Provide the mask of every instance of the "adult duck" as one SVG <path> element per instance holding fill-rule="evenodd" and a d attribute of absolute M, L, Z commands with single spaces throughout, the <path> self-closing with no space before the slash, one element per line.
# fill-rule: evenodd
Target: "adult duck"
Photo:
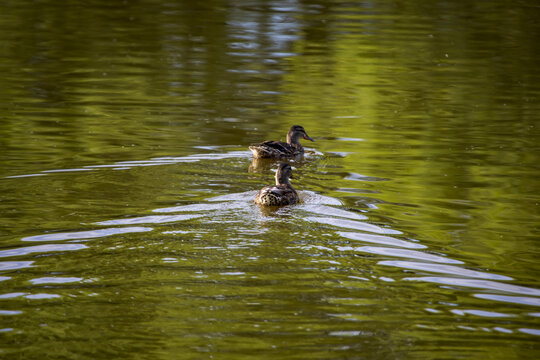
<path fill-rule="evenodd" d="M 294 204 L 298 202 L 299 198 L 297 193 L 290 183 L 289 179 L 292 175 L 292 167 L 287 163 L 281 163 L 279 166 L 275 175 L 276 185 L 264 187 L 260 190 L 255 199 L 255 203 L 264 206 L 281 206 Z"/>
<path fill-rule="evenodd" d="M 252 151 L 254 158 L 271 158 L 276 159 L 293 158 L 304 154 L 304 149 L 299 142 L 300 138 L 306 139 L 314 142 L 315 140 L 308 135 L 303 127 L 299 125 L 293 125 L 289 130 L 287 134 L 287 142 L 273 141 L 267 141 L 257 144 L 253 144 L 248 148 Z"/>

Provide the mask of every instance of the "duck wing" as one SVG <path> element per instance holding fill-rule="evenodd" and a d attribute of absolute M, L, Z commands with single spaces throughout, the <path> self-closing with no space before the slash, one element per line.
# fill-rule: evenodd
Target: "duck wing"
<path fill-rule="evenodd" d="M 280 152 L 286 153 L 291 151 L 291 147 L 292 146 L 287 143 L 278 141 L 266 141 L 262 143 L 259 145 L 274 149 Z"/>
<path fill-rule="evenodd" d="M 254 154 L 255 157 L 273 158 L 277 158 L 293 156 L 295 153 L 295 148 L 289 144 L 284 142 L 276 141 L 267 141 L 257 144 L 251 144 L 250 148 Z"/>

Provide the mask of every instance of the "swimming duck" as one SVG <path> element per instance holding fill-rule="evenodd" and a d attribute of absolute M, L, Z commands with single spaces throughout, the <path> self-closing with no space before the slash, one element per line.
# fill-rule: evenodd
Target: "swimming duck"
<path fill-rule="evenodd" d="M 273 159 L 292 158 L 304 154 L 304 149 L 298 140 L 301 138 L 314 142 L 315 140 L 308 136 L 304 128 L 299 125 L 293 125 L 289 130 L 287 136 L 287 142 L 273 141 L 267 141 L 257 144 L 253 144 L 249 147 L 255 158 L 275 158 Z"/>
<path fill-rule="evenodd" d="M 299 198 L 297 193 L 288 180 L 292 175 L 292 167 L 287 163 L 281 163 L 278 168 L 275 177 L 276 185 L 272 186 L 266 186 L 260 190 L 255 199 L 256 204 L 267 206 L 278 206 L 294 204 L 298 202 Z"/>

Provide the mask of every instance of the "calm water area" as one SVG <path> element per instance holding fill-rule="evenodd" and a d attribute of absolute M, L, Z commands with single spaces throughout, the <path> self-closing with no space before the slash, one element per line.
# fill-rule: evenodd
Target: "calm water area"
<path fill-rule="evenodd" d="M 84 1 L 0 1 L 0 359 L 539 359 L 540 347 L 540 4 L 535 1 L 348 1 L 330 0 Z M 259 188 L 273 183 L 277 161 L 254 161 L 247 145 L 266 140 L 284 140 L 290 125 L 301 124 L 316 142 L 303 141 L 306 156 L 290 162 L 301 203 L 276 209 L 263 209 L 252 202 Z"/>

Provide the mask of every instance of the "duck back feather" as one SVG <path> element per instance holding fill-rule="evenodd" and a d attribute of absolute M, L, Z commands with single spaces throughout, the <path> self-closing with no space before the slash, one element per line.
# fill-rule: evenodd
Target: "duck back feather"
<path fill-rule="evenodd" d="M 290 184 L 279 184 L 281 185 L 267 186 L 260 190 L 255 200 L 255 203 L 266 206 L 276 206 L 291 205 L 297 203 L 299 199 L 298 194 Z"/>

